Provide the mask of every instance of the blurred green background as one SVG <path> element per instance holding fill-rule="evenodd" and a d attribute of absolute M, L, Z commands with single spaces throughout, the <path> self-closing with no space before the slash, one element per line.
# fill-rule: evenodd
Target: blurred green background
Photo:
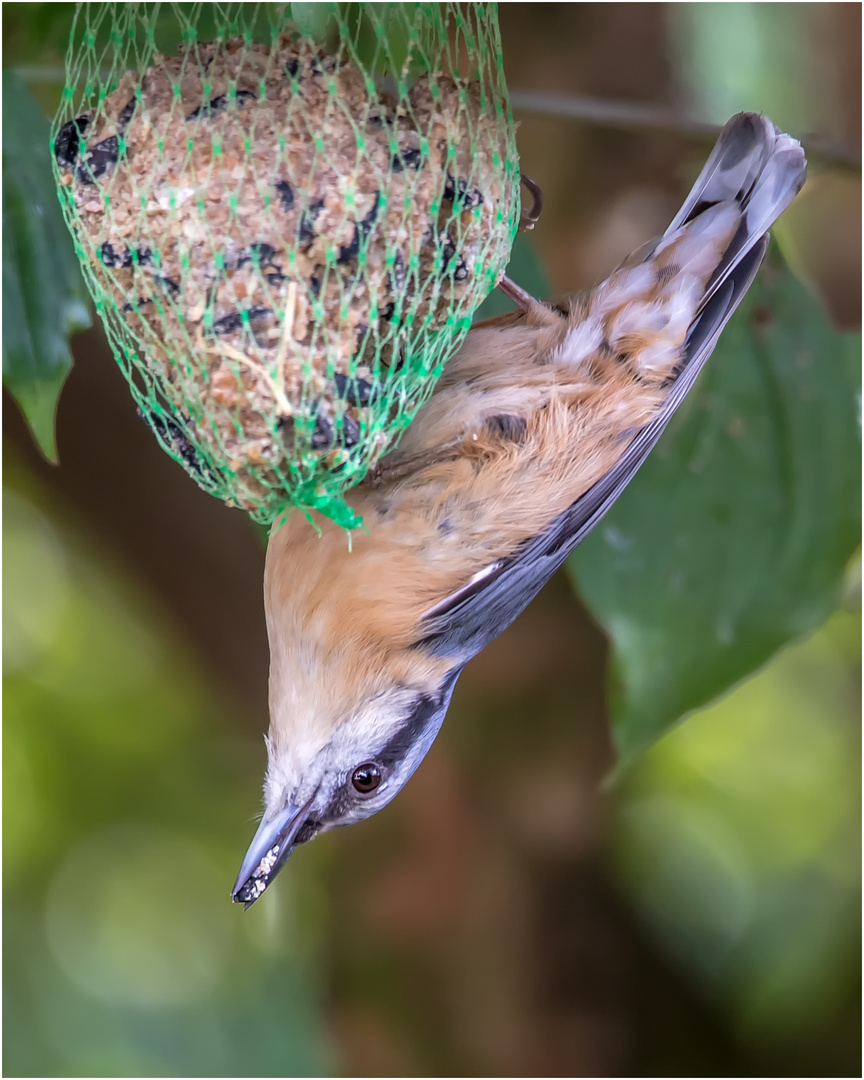
<path fill-rule="evenodd" d="M 441 736 L 413 782 L 388 810 L 361 827 L 326 835 L 298 853 L 263 900 L 244 915 L 227 897 L 254 824 L 263 769 L 268 654 L 261 599 L 263 540 L 246 518 L 202 494 L 160 450 L 139 419 L 100 332 L 95 328 L 72 339 L 75 362 L 57 413 L 58 469 L 41 460 L 11 399 L 4 395 L 4 1070 L 15 1076 L 558 1075 L 844 1076 L 860 1074 L 860 564 L 852 562 L 840 606 L 817 633 L 782 650 L 760 673 L 671 732 L 609 786 L 614 761 L 607 708 L 605 638 L 560 574 L 521 618 L 465 671 Z M 655 104 L 719 123 L 741 108 L 763 110 L 786 129 L 860 151 L 860 7 L 846 4 L 511 4 L 499 11 L 510 88 Z M 555 292 L 591 287 L 629 251 L 665 228 L 698 169 L 705 144 L 675 132 L 637 131 L 517 111 L 523 170 L 543 184 L 547 205 L 533 243 Z M 807 189 L 780 232 L 784 251 L 840 327 L 860 324 L 860 179 L 854 167 L 815 162 Z M 4 9 L 4 66 L 18 66 L 39 103 L 50 112 L 71 6 L 21 3 Z"/>

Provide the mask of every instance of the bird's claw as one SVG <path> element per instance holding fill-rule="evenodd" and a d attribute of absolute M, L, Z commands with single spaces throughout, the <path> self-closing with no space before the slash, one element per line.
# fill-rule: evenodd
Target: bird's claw
<path fill-rule="evenodd" d="M 544 199 L 542 190 L 538 184 L 528 177 L 521 175 L 521 182 L 531 193 L 533 200 L 530 210 L 522 209 L 519 225 L 519 231 L 528 231 L 532 230 L 542 214 Z"/>

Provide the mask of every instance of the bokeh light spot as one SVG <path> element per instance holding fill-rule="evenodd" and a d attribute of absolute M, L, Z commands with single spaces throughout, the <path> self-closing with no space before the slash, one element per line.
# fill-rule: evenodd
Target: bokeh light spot
<path fill-rule="evenodd" d="M 71 981 L 92 996 L 105 1001 L 143 1007 L 174 1007 L 198 1001 L 217 989 L 231 949 L 235 928 L 223 876 L 197 844 L 178 834 L 132 823 L 99 832 L 73 850 L 58 872 L 50 888 L 46 911 L 48 938 L 53 955 Z"/>

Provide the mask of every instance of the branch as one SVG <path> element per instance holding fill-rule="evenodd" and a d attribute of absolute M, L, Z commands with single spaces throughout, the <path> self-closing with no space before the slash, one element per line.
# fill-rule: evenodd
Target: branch
<path fill-rule="evenodd" d="M 715 141 L 721 129 L 720 125 L 693 119 L 665 106 L 635 102 L 626 102 L 579 95 L 568 96 L 514 89 L 509 92 L 512 106 L 517 111 L 574 120 L 602 127 L 633 131 L 653 131 L 676 135 L 709 145 Z M 841 171 L 861 175 L 861 153 L 820 134 L 810 134 L 801 139 L 809 158 Z M 22 65 L 15 69 L 21 78 L 30 83 L 63 82 L 66 75 L 62 67 Z"/>
<path fill-rule="evenodd" d="M 668 133 L 708 144 L 714 143 L 722 126 L 690 118 L 664 106 L 635 102 L 624 102 L 584 96 L 569 96 L 514 89 L 509 92 L 514 111 L 565 118 L 603 127 L 634 131 L 650 131 Z M 859 152 L 819 134 L 810 134 L 801 139 L 809 157 L 841 171 L 850 172 L 859 175 L 861 171 L 861 156 Z"/>

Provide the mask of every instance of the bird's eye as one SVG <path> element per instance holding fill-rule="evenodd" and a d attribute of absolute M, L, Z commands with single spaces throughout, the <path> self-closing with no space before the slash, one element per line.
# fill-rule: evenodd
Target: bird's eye
<path fill-rule="evenodd" d="M 362 794 L 368 794 L 375 790 L 381 782 L 381 773 L 377 765 L 373 763 L 367 763 L 357 768 L 352 774 L 351 781 L 355 789 Z"/>

